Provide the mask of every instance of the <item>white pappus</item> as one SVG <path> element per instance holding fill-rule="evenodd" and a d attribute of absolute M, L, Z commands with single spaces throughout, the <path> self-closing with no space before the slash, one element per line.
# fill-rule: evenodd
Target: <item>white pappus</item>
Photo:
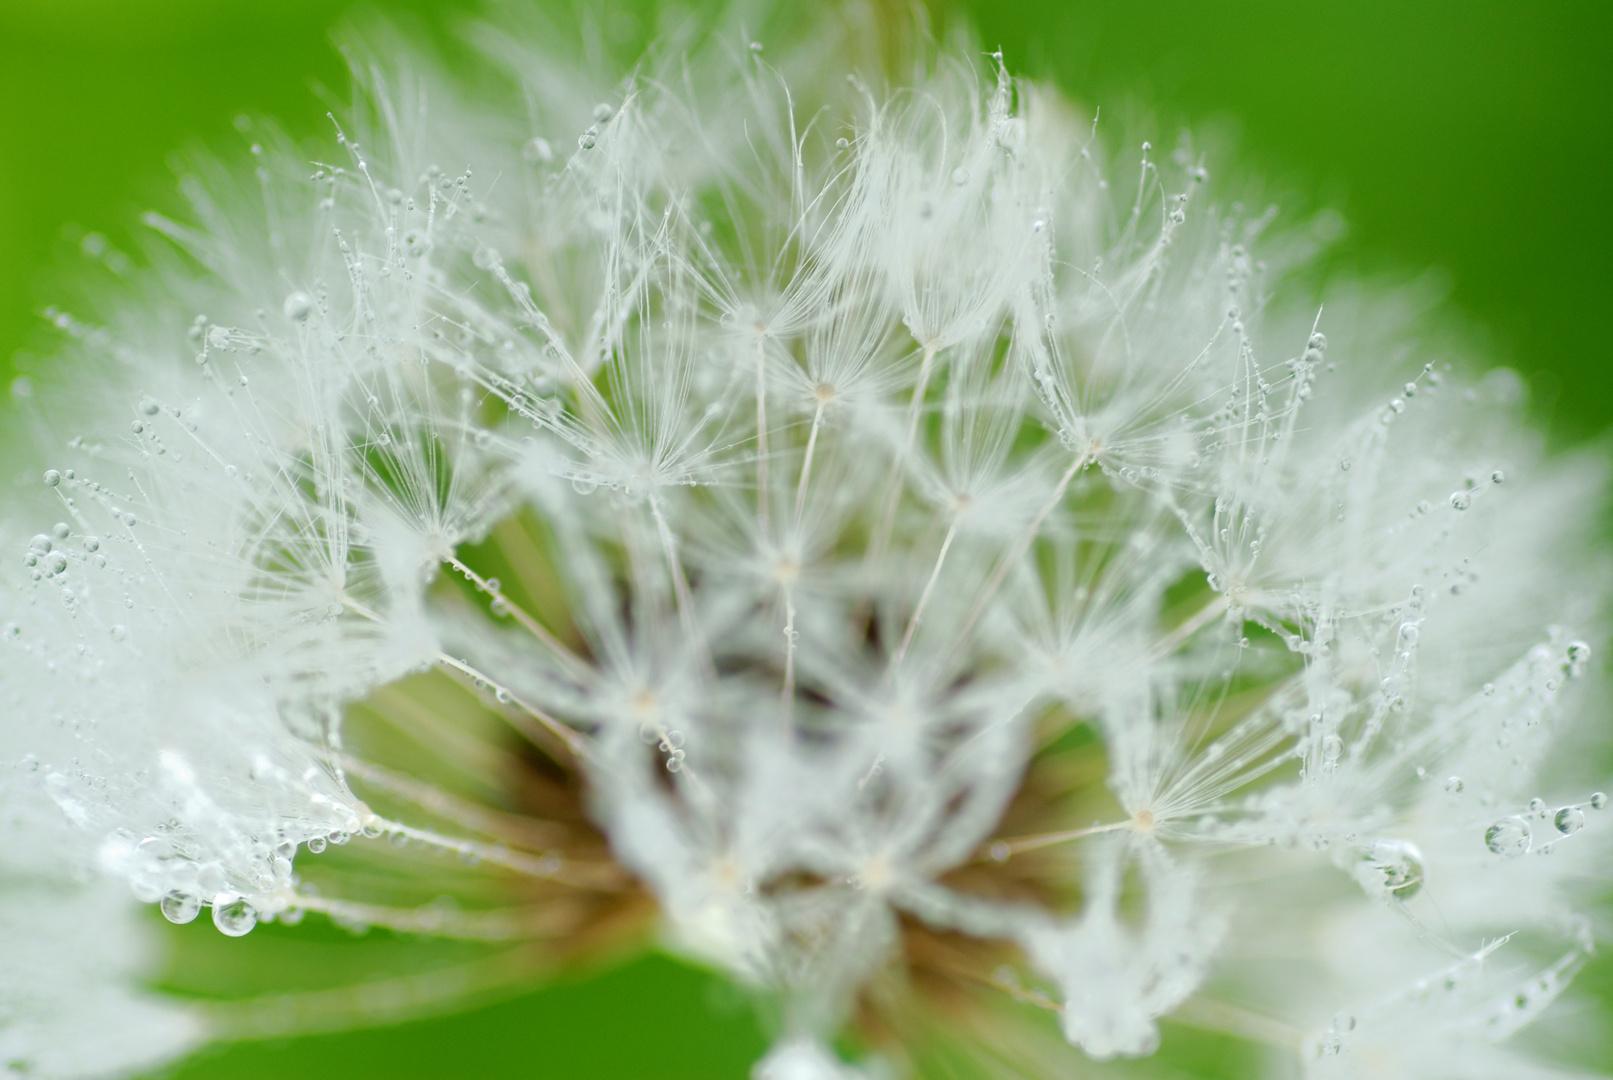
<path fill-rule="evenodd" d="M 364 96 L 326 160 L 309 165 L 258 124 L 251 173 L 204 166 L 185 180 L 190 219 L 148 218 L 167 244 L 144 283 L 91 322 L 59 311 L 63 365 L 14 387 L 27 438 L 6 450 L 28 477 L 3 514 L 0 932 L 9 961 L 0 977 L 0 1056 L 13 1072 L 62 1077 L 128 1073 L 208 1040 L 377 1022 L 502 986 L 646 933 L 758 990 L 778 1039 L 755 1073 L 766 1080 L 915 1075 L 1101 1075 L 1116 1058 L 1182 1063 L 1194 1028 L 1249 1041 L 1278 1077 L 1578 1076 L 1523 1033 L 1594 953 L 1598 922 L 1576 881 L 1606 878 L 1605 795 L 1565 754 L 1592 699 L 1607 566 L 1594 538 L 1605 470 L 1593 456 L 1547 458 L 1520 420 L 1514 375 L 1464 376 L 1422 330 L 1416 300 L 1383 288 L 1336 288 L 1319 303 L 1298 281 L 1310 243 L 1237 204 L 1192 146 L 1112 148 L 1056 92 L 1011 80 L 999 56 L 911 45 L 888 87 L 873 16 L 850 7 L 808 18 L 742 11 L 662 38 L 625 78 L 509 21 L 473 34 L 508 96 L 466 92 L 423 61 L 358 66 Z M 394 994 L 203 1005 L 140 989 L 141 927 L 117 901 L 128 891 L 179 924 L 205 913 L 229 937 L 305 915 L 479 944 L 486 955 Z M 106 935 L 96 964 L 71 926 L 86 919 Z"/>

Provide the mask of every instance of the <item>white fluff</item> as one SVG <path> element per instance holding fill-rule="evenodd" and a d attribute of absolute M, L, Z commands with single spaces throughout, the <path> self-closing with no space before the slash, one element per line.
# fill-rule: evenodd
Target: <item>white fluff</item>
<path fill-rule="evenodd" d="M 1197 154 L 1129 147 L 1108 162 L 1090 127 L 1053 93 L 1011 81 L 998 60 L 949 56 L 893 93 L 845 77 L 858 52 L 824 28 L 815 46 L 717 36 L 610 86 L 535 40 L 486 34 L 528 98 L 502 117 L 415 76 L 376 76 L 332 163 L 309 169 L 272 145 L 255 149 L 262 179 L 191 178 L 194 225 L 151 219 L 184 252 L 102 328 L 61 316 L 72 373 L 36 413 L 36 482 L 5 511 L 4 805 L 53 803 L 73 828 L 57 848 L 185 919 L 206 905 L 226 933 L 315 904 L 298 884 L 299 846 L 393 831 L 462 854 L 477 842 L 380 819 L 352 792 L 341 764 L 343 705 L 433 664 L 474 684 L 530 737 L 573 747 L 618 860 L 653 890 L 677 945 L 781 996 L 783 1034 L 758 1077 L 858 1076 L 824 1049 L 899 940 L 899 919 L 1014 944 L 1057 996 L 1064 1036 L 1096 1060 L 1154 1052 L 1166 1014 L 1275 1043 L 1312 1076 L 1435 1076 L 1434 1035 L 1461 1049 L 1463 1075 L 1555 1075 L 1490 1049 L 1554 999 L 1594 944 L 1563 886 L 1606 852 L 1606 824 L 1582 789 L 1541 770 L 1554 739 L 1574 721 L 1599 619 L 1605 564 L 1588 540 L 1604 474 L 1591 460 L 1546 461 L 1519 422 L 1508 372 L 1471 382 L 1421 345 L 1394 298 L 1344 293 L 1317 308 L 1285 284 L 1305 246 L 1219 196 Z M 545 524 L 570 626 L 543 626 L 496 593 L 493 614 L 443 602 L 456 551 L 523 506 Z M 1053 837 L 999 837 L 1000 816 L 1048 745 L 1085 724 L 1103 744 L 1112 813 Z M 950 870 L 1056 844 L 1069 848 L 1077 903 L 1062 910 L 968 894 L 942 880 Z M 110 989 L 0 1021 L 0 1039 L 25 1040 L 120 1009 L 167 1009 L 127 1066 L 197 1038 L 179 1009 Z M 54 918 L 27 919 L 34 883 L 0 887 L 4 944 L 76 958 L 83 986 L 126 986 L 117 942 L 92 955 Z M 39 1075 L 100 1075 L 112 1050 L 90 1039 L 79 1058 L 39 1056 Z"/>

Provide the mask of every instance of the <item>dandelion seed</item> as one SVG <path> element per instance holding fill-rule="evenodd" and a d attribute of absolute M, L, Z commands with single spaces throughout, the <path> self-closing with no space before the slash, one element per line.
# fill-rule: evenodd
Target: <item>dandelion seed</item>
<path fill-rule="evenodd" d="M 1425 1077 L 1458 1060 L 1465 1075 L 1548 1074 L 1503 1043 L 1561 995 L 1595 944 L 1566 884 L 1605 866 L 1604 794 L 1562 790 L 1541 764 L 1583 707 L 1607 576 L 1594 544 L 1602 470 L 1589 458 L 1539 459 L 1503 376 L 1473 386 L 1413 365 L 1372 299 L 1343 297 L 1320 311 L 1260 260 L 1270 222 L 1226 201 L 1192 157 L 1133 159 L 1140 183 L 1109 185 L 1101 146 L 1049 92 L 947 53 L 915 85 L 881 98 L 853 77 L 879 50 L 825 16 L 844 48 L 761 46 L 729 27 L 684 57 L 653 53 L 601 104 L 598 74 L 513 33 L 491 44 L 525 106 L 507 146 L 443 94 L 423 113 L 366 68 L 368 102 L 315 172 L 265 139 L 245 195 L 221 180 L 187 182 L 195 224 L 149 219 L 204 272 L 162 271 L 93 333 L 61 314 L 71 388 L 31 392 L 28 407 L 87 437 L 43 447 L 0 532 L 10 551 L 0 666 L 9 709 L 0 786 L 0 1014 L 52 1076 L 129 1073 L 229 1033 L 289 1032 L 317 1004 L 323 1027 L 385 1019 L 384 993 L 273 998 L 203 1010 L 134 985 L 138 937 L 113 892 L 232 937 L 307 917 L 504 947 L 500 968 L 449 968 L 409 984 L 421 1009 L 594 954 L 647 930 L 778 1003 L 779 1038 L 754 1075 L 771 1080 L 871 1076 L 963 1060 L 1033 1076 L 1104 1070 L 1110 1058 L 1175 1054 L 1163 1017 L 1262 1044 L 1283 1075 Z M 832 1048 L 849 1029 L 870 1060 L 844 1062 Z M 571 157 L 529 131 L 581 132 Z M 49 1054 L 82 1042 L 87 1065 L 57 1068 Z M 83 966 L 84 919 L 107 963 Z"/>

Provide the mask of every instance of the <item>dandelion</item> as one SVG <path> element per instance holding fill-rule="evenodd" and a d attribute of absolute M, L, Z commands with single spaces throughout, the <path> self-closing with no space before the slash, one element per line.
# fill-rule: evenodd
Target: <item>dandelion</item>
<path fill-rule="evenodd" d="M 754 988 L 776 1032 L 762 1080 L 942 1074 L 1067 1075 L 1125 1056 L 1182 1061 L 1195 1027 L 1261 1046 L 1275 1076 L 1568 1076 L 1520 1030 L 1551 1009 L 1596 944 L 1582 880 L 1606 863 L 1605 794 L 1560 756 L 1589 707 L 1606 566 L 1591 539 L 1604 473 L 1590 457 L 1548 459 L 1518 420 L 1511 374 L 1467 378 L 1421 337 L 1402 297 L 1341 288 L 1318 306 L 1293 281 L 1305 246 L 1231 200 L 1191 147 L 1112 151 L 1066 102 L 966 48 L 925 54 L 899 89 L 882 89 L 868 28 L 851 9 L 776 40 L 728 26 L 674 36 L 614 82 L 528 29 L 485 29 L 478 40 L 521 92 L 506 115 L 418 69 L 359 66 L 366 104 L 342 121 L 327 159 L 308 166 L 260 125 L 250 177 L 216 168 L 186 180 L 189 220 L 147 219 L 168 245 L 144 286 L 95 324 L 61 311 L 65 365 L 15 390 L 34 478 L 5 511 L 0 685 L 6 694 L 0 1049 L 13 1072 L 79 1077 L 134 1071 L 208 1041 L 376 1023 L 525 981 L 624 942 L 657 942 Z M 473 959 L 386 983 L 204 1004 L 140 988 L 146 930 L 118 900 L 129 891 L 177 924 L 207 916 L 224 936 L 306 917 L 477 944 Z"/>

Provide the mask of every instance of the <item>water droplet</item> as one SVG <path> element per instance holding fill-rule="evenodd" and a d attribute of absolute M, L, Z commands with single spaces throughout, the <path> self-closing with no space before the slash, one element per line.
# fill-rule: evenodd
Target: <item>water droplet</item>
<path fill-rule="evenodd" d="M 952 182 L 957 186 L 961 187 L 967 185 L 971 177 L 970 170 L 960 166 L 953 171 L 951 175 Z"/>
<path fill-rule="evenodd" d="M 1583 674 L 1586 665 L 1590 660 L 1592 651 L 1589 645 L 1583 641 L 1575 640 L 1570 643 L 1567 648 L 1568 672 L 1571 677 L 1577 677 Z"/>
<path fill-rule="evenodd" d="M 1528 804 L 1528 808 L 1531 813 L 1540 813 L 1545 807 L 1545 803 L 1543 799 L 1537 797 L 1530 800 Z"/>
<path fill-rule="evenodd" d="M 850 144 L 849 139 L 841 137 L 836 139 L 836 147 L 840 149 L 844 149 L 848 148 Z"/>
<path fill-rule="evenodd" d="M 1337 762 L 1343 753 L 1344 745 L 1342 740 L 1337 734 L 1329 734 L 1322 740 L 1321 749 L 1323 761 L 1330 764 Z"/>
<path fill-rule="evenodd" d="M 171 922 L 177 924 L 186 924 L 191 922 L 197 917 L 202 904 L 198 897 L 179 891 L 172 891 L 163 896 L 159 905 L 162 915 Z"/>
<path fill-rule="evenodd" d="M 1401 640 L 1407 645 L 1413 645 L 1418 642 L 1420 635 L 1420 631 L 1418 625 L 1414 623 L 1406 623 L 1401 626 L 1400 631 Z"/>
<path fill-rule="evenodd" d="M 313 310 L 313 300 L 309 295 L 300 291 L 289 294 L 285 299 L 283 305 L 283 314 L 288 318 L 297 322 L 307 321 Z"/>
<path fill-rule="evenodd" d="M 1593 809 L 1599 810 L 1603 809 L 1608 805 L 1609 797 L 1603 792 L 1598 791 L 1592 794 L 1589 801 Z"/>
<path fill-rule="evenodd" d="M 52 534 L 56 540 L 64 540 L 70 535 L 70 531 L 69 527 L 66 523 L 58 522 L 52 528 Z"/>
<path fill-rule="evenodd" d="M 602 123 L 608 121 L 612 117 L 614 110 L 610 104 L 602 102 L 596 105 L 593 110 L 593 117 L 596 121 Z"/>
<path fill-rule="evenodd" d="M 597 143 L 597 132 L 594 128 L 589 128 L 579 137 L 578 144 L 580 149 L 585 150 L 592 149 Z"/>
<path fill-rule="evenodd" d="M 59 485 L 62 478 L 60 473 L 54 469 L 48 469 L 43 475 L 43 480 L 46 485 L 51 487 L 55 487 Z"/>
<path fill-rule="evenodd" d="M 596 491 L 599 485 L 597 481 L 589 478 L 581 477 L 574 477 L 571 481 L 571 486 L 578 494 L 583 495 L 591 494 Z"/>
<path fill-rule="evenodd" d="M 1558 832 L 1567 835 L 1574 833 L 1583 827 L 1585 820 L 1584 811 L 1577 806 L 1568 806 L 1559 809 L 1555 815 L 1553 821 Z"/>
<path fill-rule="evenodd" d="M 523 158 L 529 162 L 543 164 L 551 162 L 554 156 L 551 146 L 544 138 L 534 137 L 525 144 L 522 152 Z"/>
<path fill-rule="evenodd" d="M 1465 786 L 1463 780 L 1458 776 L 1450 776 L 1444 783 L 1444 789 L 1446 793 L 1454 796 L 1461 794 Z"/>
<path fill-rule="evenodd" d="M 50 552 L 53 547 L 50 537 L 43 534 L 37 534 L 30 539 L 29 550 L 37 554 L 44 554 Z"/>
<path fill-rule="evenodd" d="M 320 836 L 316 836 L 307 840 L 306 845 L 308 851 L 313 854 L 319 854 L 326 850 L 327 844 L 327 838 Z"/>
<path fill-rule="evenodd" d="M 46 557 L 44 561 L 44 565 L 47 571 L 52 574 L 59 574 L 66 570 L 67 566 L 67 560 L 65 556 L 59 552 L 53 552 Z"/>
<path fill-rule="evenodd" d="M 995 861 L 1000 862 L 1004 862 L 1008 860 L 1012 853 L 1012 848 L 1006 841 L 996 841 L 990 845 L 989 852 L 990 857 Z"/>
<path fill-rule="evenodd" d="M 1521 817 L 1514 815 L 1502 819 L 1487 827 L 1484 836 L 1486 845 L 1491 852 L 1505 858 L 1512 858 L 1527 854 L 1531 847 L 1532 833 L 1529 824 Z"/>
<path fill-rule="evenodd" d="M 1470 507 L 1471 503 L 1471 495 L 1464 491 L 1453 493 L 1450 497 L 1450 505 L 1455 509 L 1459 511 L 1464 511 Z"/>
<path fill-rule="evenodd" d="M 1490 476 L 1491 482 L 1498 485 L 1503 483 L 1505 480 L 1505 475 L 1503 471 L 1499 470 L 1494 470 Z"/>
<path fill-rule="evenodd" d="M 244 899 L 233 893 L 220 893 L 215 896 L 212 909 L 212 919 L 219 932 L 231 937 L 240 937 L 250 932 L 257 924 L 258 916 L 256 909 Z"/>
<path fill-rule="evenodd" d="M 1404 901 L 1410 899 L 1420 891 L 1424 880 L 1424 863 L 1418 847 L 1407 841 L 1395 840 L 1378 840 L 1363 852 L 1358 877 L 1369 892 Z"/>
<path fill-rule="evenodd" d="M 94 536 L 85 536 L 82 541 L 82 545 L 85 551 L 92 553 L 97 552 L 100 546 L 100 542 L 98 538 Z"/>
<path fill-rule="evenodd" d="M 491 270 L 500 263 L 500 255 L 496 249 L 489 247 L 481 247 L 476 250 L 472 258 L 473 265 L 479 270 Z"/>

